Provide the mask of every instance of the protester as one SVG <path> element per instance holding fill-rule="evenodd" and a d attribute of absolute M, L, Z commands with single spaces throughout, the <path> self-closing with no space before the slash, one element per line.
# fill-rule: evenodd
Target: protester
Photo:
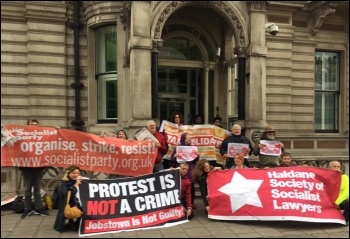
<path fill-rule="evenodd" d="M 194 170 L 193 171 L 193 181 L 199 184 L 199 187 L 201 195 L 205 208 L 205 212 L 207 215 L 210 211 L 210 207 L 207 198 L 208 193 L 207 182 L 208 173 L 212 170 L 219 170 L 223 168 L 218 167 L 214 167 L 210 165 L 209 161 L 205 159 L 200 159 L 195 166 Z"/>
<path fill-rule="evenodd" d="M 228 156 L 228 143 L 246 144 L 249 146 L 243 149 L 249 156 L 253 153 L 253 148 L 250 140 L 246 137 L 242 135 L 241 134 L 241 126 L 237 124 L 236 124 L 232 126 L 231 131 L 232 135 L 225 138 L 222 143 L 220 147 L 220 153 L 226 160 L 225 168 L 230 168 L 235 165 L 234 160 L 234 158 Z M 248 159 L 245 158 L 244 163 L 247 167 L 250 167 Z"/>
<path fill-rule="evenodd" d="M 68 191 L 71 191 L 70 202 L 69 201 L 70 206 L 76 205 L 81 211 L 82 208 L 78 198 L 77 199 L 77 194 L 79 186 L 82 180 L 80 174 L 80 168 L 76 166 L 71 166 L 65 170 L 65 174 L 62 179 L 63 180 L 60 185 L 58 191 L 59 201 L 58 210 L 54 224 L 54 230 L 55 230 L 61 233 L 70 230 L 74 231 L 78 230 L 81 218 L 78 218 L 75 222 L 73 219 L 69 219 L 69 224 L 65 225 L 66 218 L 64 215 L 64 210 L 67 203 L 67 199 Z"/>
<path fill-rule="evenodd" d="M 342 173 L 341 177 L 341 182 L 340 191 L 338 197 L 335 202 L 336 206 L 341 210 L 343 210 L 343 215 L 346 222 L 346 225 L 348 225 L 349 221 L 349 177 L 345 174 L 343 174 L 340 167 L 340 162 L 336 161 L 332 161 L 329 163 L 329 167 L 330 169 L 338 171 L 340 173 Z"/>
<path fill-rule="evenodd" d="M 115 134 L 104 131 L 101 133 L 100 137 L 104 138 L 105 137 L 112 137 L 124 139 L 128 139 L 127 133 L 123 130 L 118 130 Z"/>
<path fill-rule="evenodd" d="M 184 119 L 183 117 L 180 113 L 176 112 L 174 113 L 173 113 L 171 117 L 170 122 L 178 125 L 179 126 L 184 124 Z"/>
<path fill-rule="evenodd" d="M 38 120 L 34 119 L 28 119 L 27 121 L 27 125 L 34 126 L 38 126 L 39 124 Z"/>
<path fill-rule="evenodd" d="M 284 147 L 283 143 L 279 142 L 279 141 L 276 137 L 276 133 L 272 126 L 266 126 L 262 134 L 261 135 L 260 140 L 257 141 L 253 149 L 253 152 L 255 156 L 259 156 L 259 167 L 262 168 L 271 168 L 278 167 L 279 165 L 279 156 L 272 155 L 260 154 L 260 149 L 264 147 L 266 145 L 260 144 L 261 140 L 278 142 L 281 148 L 281 152 L 283 153 L 284 151 Z"/>
<path fill-rule="evenodd" d="M 192 185 L 190 180 L 187 175 L 188 169 L 189 169 L 189 165 L 186 163 L 182 163 L 178 166 L 180 167 L 181 181 L 181 196 L 180 196 L 182 204 L 185 208 L 187 211 L 187 213 L 188 219 L 192 219 L 194 215 L 192 209 L 192 196 L 191 191 Z"/>
<path fill-rule="evenodd" d="M 192 204 L 194 209 L 196 209 L 196 205 L 194 204 L 195 192 L 194 182 L 192 176 L 193 170 L 197 161 L 199 160 L 199 154 L 195 159 L 191 161 L 187 161 L 187 163 L 189 167 L 187 174 L 187 175 L 191 182 L 191 186 Z M 190 135 L 186 132 L 182 134 L 180 138 L 179 146 L 191 146 L 191 139 Z M 177 153 L 177 148 L 175 147 L 173 151 L 170 159 L 174 167 L 178 167 L 180 165 L 177 161 L 178 154 Z"/>
<path fill-rule="evenodd" d="M 232 169 L 236 169 L 245 168 L 249 168 L 245 165 L 244 164 L 244 157 L 242 153 L 239 153 L 235 155 L 234 159 L 235 165 L 230 168 Z"/>
<path fill-rule="evenodd" d="M 217 116 L 213 118 L 213 125 L 218 126 L 216 127 L 224 128 L 221 126 L 222 118 L 221 117 Z"/>
<path fill-rule="evenodd" d="M 125 139 L 128 139 L 127 133 L 123 130 L 119 130 L 116 132 L 117 138 Z"/>
<path fill-rule="evenodd" d="M 163 169 L 169 169 L 170 167 L 170 159 L 165 157 L 167 153 L 165 153 L 162 158 L 162 161 Z M 168 137 L 166 132 L 164 131 L 161 132 L 159 131 L 160 127 L 156 127 L 156 131 L 158 131 L 163 137 L 165 141 L 166 148 L 166 152 L 168 152 L 169 148 L 169 146 L 167 142 L 168 142 Z"/>
<path fill-rule="evenodd" d="M 163 165 L 162 160 L 163 156 L 167 153 L 168 147 L 167 149 L 167 144 L 165 140 L 163 135 L 156 130 L 156 124 L 154 120 L 151 120 L 147 122 L 147 130 L 159 141 L 155 143 L 155 146 L 158 147 L 158 150 L 154 167 L 153 172 L 158 172 L 158 171 L 163 169 Z"/>
<path fill-rule="evenodd" d="M 201 115 L 196 115 L 194 121 L 194 123 L 192 124 L 198 125 L 199 124 L 203 124 L 203 122 L 204 124 L 203 119 Z"/>
<path fill-rule="evenodd" d="M 41 202 L 41 194 L 40 187 L 45 171 L 46 167 L 19 167 L 22 173 L 25 187 L 24 211 L 20 218 L 26 218 L 33 214 L 44 216 L 48 216 L 48 212 L 44 210 L 43 206 Z M 27 125 L 32 126 L 38 126 L 39 122 L 35 119 L 30 119 L 27 121 Z M 33 192 L 34 196 L 34 202 L 32 205 L 32 187 L 34 188 Z"/>
<path fill-rule="evenodd" d="M 295 162 L 292 161 L 292 159 L 291 154 L 287 152 L 283 152 L 281 156 L 282 162 L 279 166 L 279 167 L 283 167 L 298 166 Z"/>
<path fill-rule="evenodd" d="M 116 133 L 117 138 L 124 139 L 128 140 L 126 139 L 128 139 L 127 133 L 123 130 L 118 130 Z M 115 174 L 109 174 L 108 178 L 111 179 L 119 178 L 123 178 L 126 177 L 121 175 Z"/>

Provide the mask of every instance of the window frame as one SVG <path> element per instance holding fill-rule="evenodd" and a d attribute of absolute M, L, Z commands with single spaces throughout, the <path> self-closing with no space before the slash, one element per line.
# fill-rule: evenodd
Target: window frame
<path fill-rule="evenodd" d="M 118 123 L 118 88 L 117 59 L 117 24 L 109 24 L 98 27 L 94 30 L 95 62 L 95 75 L 96 83 L 97 117 L 97 123 Z M 108 105 L 110 105 L 108 99 L 108 93 L 110 89 L 107 84 L 111 81 L 116 81 L 112 84 L 115 84 L 116 88 L 114 93 L 115 103 L 112 110 L 115 110 L 115 117 L 108 117 Z M 115 45 L 111 45 L 111 34 L 115 33 Z M 115 61 L 115 68 L 111 67 L 110 60 Z M 107 49 L 109 44 L 111 46 L 112 50 Z M 111 54 L 114 50 L 115 55 Z"/>
<path fill-rule="evenodd" d="M 341 94 L 340 90 L 341 74 L 341 52 L 336 51 L 316 50 L 315 55 L 315 76 L 314 80 L 315 84 L 314 91 L 314 129 L 316 133 L 339 133 L 340 115 L 340 98 Z M 334 69 L 331 69 L 332 66 L 325 67 L 323 66 L 327 64 L 322 61 L 325 55 L 327 58 L 331 58 L 333 54 L 336 58 L 336 66 L 333 66 Z M 327 119 L 326 114 L 335 116 L 331 119 L 333 123 L 326 123 Z M 333 104 L 330 108 L 327 101 L 330 95 L 333 100 Z M 319 66 L 317 62 L 318 54 L 321 58 L 321 70 L 318 69 Z M 326 78 L 333 74 L 336 76 L 332 79 Z M 322 124 L 320 128 L 316 128 L 318 124 Z M 333 87 L 327 87 L 327 85 L 333 85 Z M 322 77 L 319 81 L 318 77 Z M 317 96 L 321 94 L 321 98 Z M 327 127 L 327 125 L 331 125 L 331 127 Z M 328 111 L 326 110 L 328 105 Z M 320 115 L 321 113 L 321 117 L 317 117 Z M 318 123 L 319 120 L 322 123 Z M 317 113 L 320 111 L 320 114 Z M 320 100 L 316 99 L 320 98 Z"/>

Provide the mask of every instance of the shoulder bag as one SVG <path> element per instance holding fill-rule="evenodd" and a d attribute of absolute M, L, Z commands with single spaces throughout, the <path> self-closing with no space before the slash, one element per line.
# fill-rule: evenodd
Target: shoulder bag
<path fill-rule="evenodd" d="M 69 204 L 71 193 L 70 189 L 68 192 L 67 199 L 67 203 L 64 210 L 64 215 L 67 219 L 71 219 L 80 218 L 83 213 L 77 206 L 78 205 L 74 205 L 72 208 Z"/>

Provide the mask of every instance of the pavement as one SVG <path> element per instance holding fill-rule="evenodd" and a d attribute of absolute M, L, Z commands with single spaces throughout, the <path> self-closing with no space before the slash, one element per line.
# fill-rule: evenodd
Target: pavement
<path fill-rule="evenodd" d="M 333 223 L 319 223 L 286 221 L 225 221 L 209 219 L 205 214 L 203 202 L 200 198 L 196 198 L 195 203 L 198 209 L 194 209 L 194 218 L 188 222 L 171 227 L 124 232 L 104 234 L 91 236 L 81 236 L 87 238 L 284 238 L 349 238 L 349 226 Z M 1 210 L 1 238 L 79 238 L 78 232 L 71 231 L 62 233 L 56 232 L 53 228 L 57 210 L 49 210 L 49 216 L 32 215 L 25 219 L 20 218 L 21 214 L 17 214 L 10 210 Z"/>

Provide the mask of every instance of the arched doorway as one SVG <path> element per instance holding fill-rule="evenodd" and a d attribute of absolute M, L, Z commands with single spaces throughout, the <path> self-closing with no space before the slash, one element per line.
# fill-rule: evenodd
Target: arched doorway
<path fill-rule="evenodd" d="M 152 29 L 155 47 L 160 41 L 162 46 L 158 50 L 158 79 L 157 106 L 158 113 L 157 117 L 161 120 L 169 118 L 173 110 L 183 112 L 186 124 L 191 122 L 194 115 L 200 114 L 204 117 L 205 123 L 211 123 L 213 117 L 218 114 L 225 119 L 229 119 L 228 107 L 236 105 L 235 103 L 229 105 L 227 101 L 232 98 L 228 96 L 234 91 L 228 91 L 229 81 L 234 81 L 232 74 L 232 70 L 233 66 L 232 61 L 235 56 L 236 48 L 245 49 L 247 42 L 247 36 L 245 30 L 242 26 L 242 16 L 236 14 L 233 7 L 223 2 L 204 2 L 197 4 L 194 2 L 168 2 L 157 5 L 160 14 L 155 17 Z M 186 75 L 186 82 L 181 82 L 188 84 L 187 89 L 189 89 L 191 84 L 195 86 L 195 98 L 194 103 L 190 103 L 192 95 L 179 95 L 169 94 L 170 92 L 161 92 L 162 78 L 170 84 L 179 82 L 178 75 L 182 76 Z M 195 48 L 200 49 L 196 51 L 190 51 Z M 194 76 L 198 77 L 194 80 L 190 78 Z M 215 54 L 219 48 L 219 55 Z M 189 45 L 184 44 L 187 40 Z M 191 82 L 196 80 L 196 84 Z M 195 52 L 201 53 L 196 55 Z"/>
<path fill-rule="evenodd" d="M 200 115 L 204 118 L 205 98 L 205 80 L 207 77 L 208 84 L 212 86 L 214 81 L 214 65 L 210 68 L 206 62 L 214 62 L 213 44 L 201 33 L 200 29 L 184 24 L 167 24 L 163 38 L 163 46 L 160 50 L 159 55 L 158 78 L 158 109 L 160 121 L 170 119 L 171 115 L 175 112 L 181 113 L 184 117 L 184 124 L 192 124 L 196 115 Z M 208 107 L 210 110 L 209 114 L 213 115 L 213 102 L 210 102 Z M 214 93 L 213 87 L 208 87 L 207 91 L 211 97 Z"/>

